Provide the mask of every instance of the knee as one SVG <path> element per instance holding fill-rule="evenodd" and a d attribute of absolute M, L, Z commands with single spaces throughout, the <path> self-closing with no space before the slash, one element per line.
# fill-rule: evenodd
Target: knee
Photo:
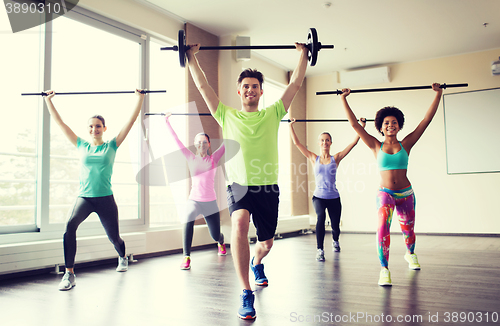
<path fill-rule="evenodd" d="M 76 237 L 76 232 L 78 227 L 79 226 L 71 223 L 69 223 L 66 225 L 66 229 L 64 234 L 64 238 L 67 238 L 68 236 L 72 236 Z"/>
<path fill-rule="evenodd" d="M 249 227 L 249 223 L 250 223 L 248 214 L 241 212 L 238 211 L 233 213 L 231 217 L 232 219 L 232 231 L 237 233 L 242 232 L 248 232 Z"/>
<path fill-rule="evenodd" d="M 259 244 L 262 248 L 263 249 L 266 251 L 270 251 L 273 245 L 274 241 L 273 240 L 275 239 L 271 239 L 261 242 L 259 242 Z"/>

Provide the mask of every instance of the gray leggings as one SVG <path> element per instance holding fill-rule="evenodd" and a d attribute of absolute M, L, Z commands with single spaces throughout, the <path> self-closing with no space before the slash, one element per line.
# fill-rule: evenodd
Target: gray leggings
<path fill-rule="evenodd" d="M 76 201 L 72 210 L 66 226 L 66 231 L 63 238 L 64 242 L 64 250 L 65 264 L 66 268 L 73 268 L 77 249 L 76 232 L 79 225 L 93 212 L 97 213 L 109 239 L 112 243 L 120 256 L 125 258 L 125 244 L 119 235 L 118 210 L 113 195 L 102 197 L 77 197 Z"/>
<path fill-rule="evenodd" d="M 194 226 L 196 217 L 201 214 L 205 218 L 211 237 L 220 244 L 224 244 L 224 237 L 220 230 L 220 216 L 218 207 L 216 201 L 203 202 L 188 200 L 187 207 L 187 223 L 184 224 L 183 231 L 183 252 L 184 256 L 190 256 L 192 242 L 194 231 Z"/>

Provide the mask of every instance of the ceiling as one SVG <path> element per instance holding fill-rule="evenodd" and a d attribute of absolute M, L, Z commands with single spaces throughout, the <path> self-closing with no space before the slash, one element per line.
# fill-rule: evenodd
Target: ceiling
<path fill-rule="evenodd" d="M 350 0 L 346 1 L 332 0 L 254 0 L 250 1 L 234 0 L 138 0 L 147 3 L 183 21 L 190 23 L 219 36 L 230 35 L 250 36 L 252 45 L 290 45 L 296 42 L 306 42 L 310 27 L 316 28 L 320 43 L 334 45 L 334 49 L 323 49 L 319 54 L 316 66 L 308 68 L 308 76 L 373 66 L 416 61 L 500 48 L 500 0 Z M 294 50 L 253 50 L 258 54 L 290 70 L 294 70 L 298 57 Z"/>

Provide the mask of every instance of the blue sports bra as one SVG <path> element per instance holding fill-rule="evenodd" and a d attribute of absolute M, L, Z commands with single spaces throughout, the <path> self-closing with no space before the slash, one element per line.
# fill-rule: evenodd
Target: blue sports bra
<path fill-rule="evenodd" d="M 408 158 L 409 158 L 408 154 L 400 142 L 399 143 L 401 147 L 400 151 L 394 154 L 390 154 L 383 152 L 382 148 L 384 143 L 382 142 L 379 152 L 377 156 L 377 160 L 378 166 L 380 171 L 390 170 L 403 169 L 407 169 L 408 163 Z"/>

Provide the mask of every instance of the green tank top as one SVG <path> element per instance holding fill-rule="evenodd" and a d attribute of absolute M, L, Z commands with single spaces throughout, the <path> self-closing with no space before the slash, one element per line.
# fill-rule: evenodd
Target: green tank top
<path fill-rule="evenodd" d="M 403 169 L 407 169 L 409 156 L 408 154 L 400 142 L 401 149 L 397 153 L 393 154 L 389 154 L 385 153 L 382 149 L 383 145 L 383 141 L 379 152 L 377 156 L 377 160 L 380 171 L 390 170 Z"/>
<path fill-rule="evenodd" d="M 80 155 L 80 175 L 79 179 L 80 183 L 78 197 L 101 197 L 108 196 L 113 194 L 111 187 L 111 178 L 113 170 L 113 166 L 117 149 L 116 138 L 115 138 L 98 146 L 93 146 L 88 142 L 78 137 L 77 144 L 77 149 Z"/>

